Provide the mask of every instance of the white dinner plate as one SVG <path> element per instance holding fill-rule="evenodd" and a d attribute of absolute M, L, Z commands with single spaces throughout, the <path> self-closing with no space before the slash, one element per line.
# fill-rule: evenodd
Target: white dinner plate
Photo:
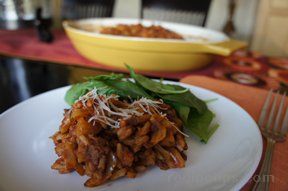
<path fill-rule="evenodd" d="M 86 176 L 81 177 L 77 173 L 61 174 L 50 168 L 57 157 L 54 151 L 54 145 L 52 141 L 49 137 L 58 130 L 63 114 L 63 109 L 69 107 L 64 100 L 64 95 L 68 87 L 60 88 L 34 97 L 17 105 L 0 115 L 0 191 L 12 191 L 16 190 L 27 191 L 77 191 L 81 190 L 138 191 L 197 191 L 201 190 L 206 191 L 210 191 L 239 190 L 249 179 L 253 174 L 260 160 L 262 151 L 262 137 L 256 124 L 246 111 L 230 100 L 220 95 L 208 90 L 198 87 L 180 84 L 190 89 L 193 93 L 202 99 L 206 100 L 216 98 L 217 100 L 208 104 L 209 108 L 216 114 L 215 120 L 221 125 L 206 145 L 191 137 L 187 139 L 188 146 L 186 167 L 181 169 L 172 169 L 165 171 L 155 167 L 148 170 L 134 179 L 124 178 L 114 181 L 109 182 L 101 186 L 93 188 L 86 188 L 83 184 L 87 178 Z"/>

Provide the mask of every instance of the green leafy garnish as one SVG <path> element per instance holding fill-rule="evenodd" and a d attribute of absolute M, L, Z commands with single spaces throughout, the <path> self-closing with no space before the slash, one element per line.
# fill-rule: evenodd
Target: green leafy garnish
<path fill-rule="evenodd" d="M 83 83 L 79 83 L 72 85 L 72 87 L 66 92 L 65 97 L 65 101 L 70 105 L 71 105 L 80 97 L 85 94 L 90 90 L 93 89 L 94 85 L 89 82 L 85 82 Z"/>
<path fill-rule="evenodd" d="M 132 78 L 139 84 L 144 88 L 152 92 L 162 94 L 178 94 L 183 93 L 188 91 L 188 89 L 180 87 L 182 88 L 180 89 L 176 89 L 175 86 L 167 84 L 163 84 L 163 83 L 152 80 L 146 77 L 135 73 L 133 69 L 129 66 L 127 65 L 128 70 L 129 68 L 131 78 Z"/>
<path fill-rule="evenodd" d="M 200 138 L 203 142 L 207 143 L 212 134 L 215 132 L 219 125 L 211 126 L 212 119 L 216 116 L 208 109 L 207 109 L 201 114 L 190 107 L 176 103 L 172 103 L 174 104 L 171 104 L 177 112 L 179 116 L 183 122 L 185 127 L 193 134 Z"/>
<path fill-rule="evenodd" d="M 170 105 L 174 106 L 173 107 L 177 112 L 179 116 L 182 120 L 184 122 L 186 122 L 188 120 L 190 111 L 190 107 L 176 103 L 171 103 Z"/>
<path fill-rule="evenodd" d="M 71 105 L 80 97 L 84 95 L 91 90 L 95 88 L 96 88 L 99 94 L 109 95 L 114 94 L 118 95 L 121 97 L 128 97 L 128 96 L 135 99 L 138 98 L 144 97 L 151 98 L 143 89 L 132 82 L 127 80 L 104 80 L 100 81 L 98 77 L 98 80 L 91 80 L 87 82 L 75 84 L 68 90 L 65 97 L 65 101 L 69 104 Z"/>
<path fill-rule="evenodd" d="M 125 77 L 124 76 L 123 74 L 116 74 L 112 73 L 108 75 L 100 75 L 89 77 L 84 77 L 84 79 L 89 80 L 98 80 L 102 81 L 105 80 L 103 81 L 110 80 L 119 80 Z"/>
<path fill-rule="evenodd" d="M 177 103 L 180 104 L 185 105 L 191 108 L 195 108 L 199 113 L 203 113 L 207 110 L 207 106 L 206 106 L 205 102 L 204 102 L 198 98 L 193 94 L 189 91 L 181 94 L 173 94 L 163 95 L 159 96 L 165 101 L 165 100 L 171 102 Z"/>
<path fill-rule="evenodd" d="M 120 96 L 125 97 L 131 96 L 130 97 L 135 99 L 137 98 L 146 97 L 151 99 L 152 97 L 142 88 L 138 86 L 134 83 L 128 80 L 126 81 L 107 81 L 106 83 L 115 89 L 122 92 Z"/>
<path fill-rule="evenodd" d="M 161 99 L 166 103 L 173 107 L 183 122 L 185 128 L 191 133 L 196 136 L 205 143 L 207 143 L 209 139 L 219 126 L 217 125 L 210 125 L 215 116 L 208 108 L 205 102 L 197 97 L 189 90 L 178 85 L 170 84 L 165 84 L 161 81 L 155 81 L 134 72 L 134 70 L 129 66 L 126 67 L 130 70 L 130 75 L 134 81 L 124 78 L 123 74 L 100 75 L 92 77 L 86 77 L 86 82 L 75 84 L 66 92 L 65 99 L 67 103 L 71 105 L 82 96 L 91 90 L 95 88 L 97 89 L 97 93 L 107 95 L 115 94 L 124 99 L 137 99 L 144 97 L 151 99 Z"/>
<path fill-rule="evenodd" d="M 211 111 L 207 109 L 203 114 L 200 114 L 196 112 L 191 112 L 190 110 L 188 120 L 185 122 L 184 123 L 185 127 L 186 125 L 189 131 L 190 131 L 197 136 L 200 137 L 203 142 L 207 143 L 212 134 L 213 134 L 218 127 L 219 126 L 211 126 L 211 123 L 213 119 L 215 116 Z"/>

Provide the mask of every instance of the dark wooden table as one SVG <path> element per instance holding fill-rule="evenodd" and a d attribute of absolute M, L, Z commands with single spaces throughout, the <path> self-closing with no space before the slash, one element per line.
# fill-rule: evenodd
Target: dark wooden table
<path fill-rule="evenodd" d="M 59 65 L 54 63 L 50 63 L 27 61 L 15 58 L 7 57 L 0 56 L 0 114 L 9 108 L 20 102 L 38 94 L 60 87 L 64 86 L 81 81 L 82 81 L 84 76 L 88 76 L 106 73 L 109 72 L 96 69 L 90 69 L 78 67 L 63 65 Z"/>

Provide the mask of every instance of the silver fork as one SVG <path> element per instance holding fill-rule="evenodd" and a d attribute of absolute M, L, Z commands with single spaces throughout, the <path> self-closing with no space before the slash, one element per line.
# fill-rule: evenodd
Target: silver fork
<path fill-rule="evenodd" d="M 273 181 L 273 176 L 270 175 L 272 159 L 274 148 L 276 142 L 285 142 L 288 126 L 288 105 L 285 110 L 285 105 L 286 93 L 281 98 L 278 91 L 273 97 L 272 89 L 268 94 L 261 112 L 258 124 L 261 130 L 262 134 L 267 140 L 267 145 L 263 163 L 256 183 L 251 191 L 268 191 L 270 183 L 271 176 Z M 278 102 L 280 98 L 280 104 Z M 270 107 L 271 103 L 273 105 Z"/>

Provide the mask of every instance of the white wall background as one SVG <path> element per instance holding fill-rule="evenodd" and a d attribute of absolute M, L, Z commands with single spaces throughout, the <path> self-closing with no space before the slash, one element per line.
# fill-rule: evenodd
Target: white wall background
<path fill-rule="evenodd" d="M 253 33 L 257 10 L 258 0 L 238 0 L 237 2 L 237 6 L 235 12 L 234 19 L 234 23 L 236 30 L 236 34 L 233 36 L 238 39 L 245 40 L 249 41 L 252 36 Z M 213 0 L 211 4 L 206 24 L 206 27 L 212 29 L 221 31 L 226 22 L 228 14 L 228 4 L 229 0 Z"/>
<path fill-rule="evenodd" d="M 141 0 L 115 0 L 115 3 L 113 13 L 113 17 L 130 18 L 140 18 L 141 14 Z"/>

